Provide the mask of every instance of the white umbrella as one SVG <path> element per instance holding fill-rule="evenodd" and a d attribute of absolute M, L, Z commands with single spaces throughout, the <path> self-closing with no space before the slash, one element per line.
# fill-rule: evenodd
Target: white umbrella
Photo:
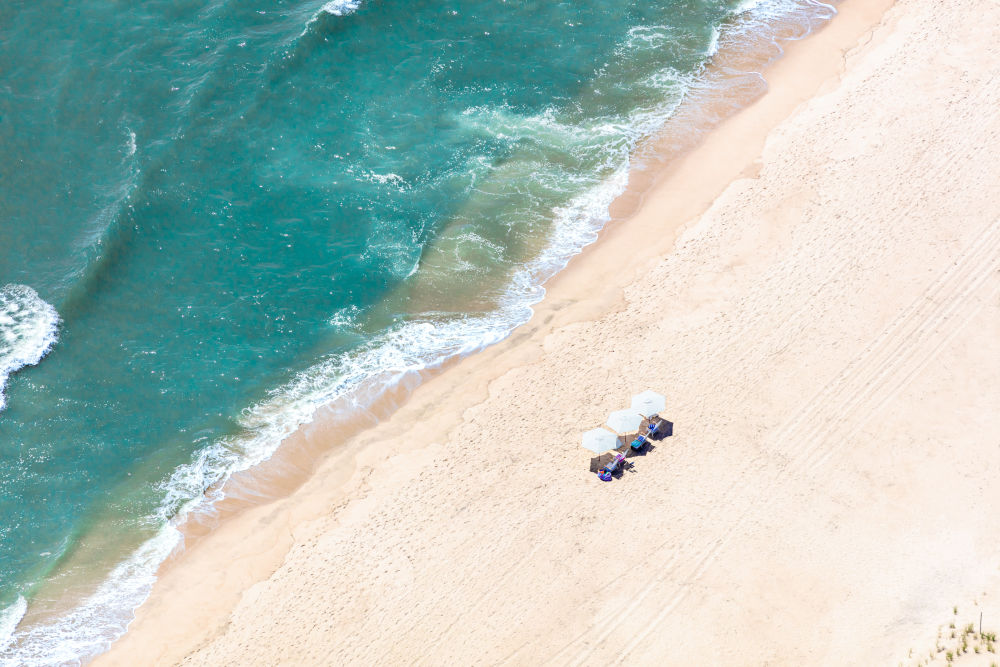
<path fill-rule="evenodd" d="M 597 454 L 603 454 L 603 453 L 617 448 L 621 446 L 618 435 L 604 428 L 596 428 L 583 433 L 582 440 L 582 446 L 587 449 Z"/>
<path fill-rule="evenodd" d="M 645 391 L 632 397 L 631 408 L 646 416 L 665 410 L 665 396 L 651 390 Z"/>
<path fill-rule="evenodd" d="M 625 409 L 616 411 L 610 414 L 606 424 L 612 429 L 620 434 L 625 433 L 637 432 L 643 420 L 643 416 L 639 412 L 634 409 Z"/>

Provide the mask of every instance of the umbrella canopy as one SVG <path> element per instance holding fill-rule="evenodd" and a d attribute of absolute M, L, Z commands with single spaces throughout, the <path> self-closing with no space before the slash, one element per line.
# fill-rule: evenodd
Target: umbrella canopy
<path fill-rule="evenodd" d="M 632 397 L 631 408 L 647 416 L 665 410 L 665 396 L 651 390 L 645 391 Z"/>
<path fill-rule="evenodd" d="M 602 454 L 605 452 L 618 448 L 621 444 L 618 436 L 604 428 L 595 428 L 584 433 L 582 437 L 582 446 L 587 449 L 597 454 Z"/>
<path fill-rule="evenodd" d="M 644 417 L 634 408 L 615 411 L 610 414 L 606 424 L 618 433 L 624 433 L 637 432 Z"/>

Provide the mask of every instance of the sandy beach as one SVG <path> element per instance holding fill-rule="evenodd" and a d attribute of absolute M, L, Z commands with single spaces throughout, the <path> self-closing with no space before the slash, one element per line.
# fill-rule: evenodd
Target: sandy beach
<path fill-rule="evenodd" d="M 634 214 L 615 221 L 553 281 L 531 321 L 502 343 L 451 365 L 422 384 L 393 415 L 329 451 L 309 477 L 288 496 L 238 512 L 169 563 L 127 634 L 93 664 L 561 664 L 911 664 L 946 661 L 938 628 L 984 616 L 983 630 L 1000 629 L 1000 320 L 1000 58 L 995 36 L 1000 4 L 994 1 L 845 0 L 829 26 L 797 44 L 767 72 L 769 94 L 715 129 L 689 154 L 666 165 Z M 673 433 L 611 484 L 592 475 L 579 436 L 648 387 L 665 394 Z M 320 419 L 295 437 L 317 451 L 345 435 Z M 959 663 L 989 665 L 994 653 L 958 655 Z"/>

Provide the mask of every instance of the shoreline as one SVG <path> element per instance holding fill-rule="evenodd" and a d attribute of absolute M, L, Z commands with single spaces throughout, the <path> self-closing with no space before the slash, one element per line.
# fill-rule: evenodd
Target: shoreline
<path fill-rule="evenodd" d="M 440 365 L 427 365 L 415 373 L 416 379 L 405 378 L 359 410 L 354 405 L 354 395 L 348 394 L 320 407 L 314 417 L 286 438 L 269 458 L 247 469 L 236 472 L 226 481 L 224 497 L 206 509 L 194 510 L 180 527 L 187 540 L 196 540 L 208 533 L 218 524 L 250 508 L 287 497 L 312 476 L 314 468 L 332 449 L 390 416 L 409 399 L 414 390 L 428 380 L 461 362 L 467 355 L 449 357 Z M 672 117 L 659 133 L 640 143 L 634 152 L 626 189 L 611 202 L 607 220 L 598 231 L 598 239 L 603 238 L 611 227 L 627 223 L 660 181 L 668 178 L 677 171 L 682 160 L 717 127 L 760 99 L 760 93 L 731 100 L 729 88 L 709 89 L 708 98 L 687 109 L 687 116 L 697 115 L 701 106 L 711 106 L 713 119 L 695 127 L 690 119 L 675 124 Z M 762 64 L 767 71 L 783 57 L 786 49 L 818 32 L 810 28 L 804 36 L 781 35 L 778 39 L 780 52 Z M 596 245 L 596 241 L 584 246 L 539 286 L 548 292 L 579 254 L 587 252 Z M 315 444 L 306 434 L 317 428 L 338 430 L 339 444 Z M 692 132 L 694 136 L 680 139 L 667 137 L 667 130 L 676 131 L 678 125 L 682 132 Z M 789 18 L 782 25 L 785 30 L 801 31 L 805 26 Z M 712 193 L 706 193 L 704 201 L 698 202 L 694 211 L 705 210 Z M 526 322 L 515 327 L 502 341 L 524 326 Z M 478 354 L 497 343 L 491 343 L 471 354 Z M 825 29 L 830 21 L 820 21 L 819 30 Z M 534 313 L 541 305 L 541 301 L 530 306 Z M 717 104 L 728 108 L 721 111 L 714 109 Z M 886 5 L 893 0 L 878 0 Z"/>
<path fill-rule="evenodd" d="M 359 430 L 346 445 L 325 455 L 319 467 L 291 496 L 244 510 L 220 523 L 207 537 L 194 541 L 178 560 L 165 566 L 149 600 L 140 609 L 127 634 L 96 660 L 97 664 L 125 663 L 139 650 L 156 662 L 173 662 L 221 637 L 233 607 L 253 593 L 250 587 L 269 578 L 287 561 L 293 547 L 322 541 L 324 533 L 317 524 L 331 521 L 342 530 L 357 529 L 389 491 L 411 484 L 413 471 L 435 466 L 435 459 L 454 459 L 442 442 L 454 442 L 485 401 L 504 391 L 517 393 L 505 377 L 552 354 L 550 339 L 564 337 L 564 332 L 629 310 L 629 287 L 663 258 L 731 183 L 758 175 L 761 165 L 758 158 L 772 129 L 841 74 L 845 51 L 876 28 L 890 1 L 861 8 L 849 0 L 837 7 L 841 14 L 803 42 L 786 44 L 786 55 L 768 68 L 769 93 L 707 134 L 694 150 L 663 171 L 627 223 L 615 218 L 602 230 L 598 243 L 590 245 L 545 285 L 547 292 L 531 320 L 502 342 L 451 365 L 422 384 L 391 417 L 373 428 Z M 566 464 L 574 452 L 543 455 L 579 487 L 591 480 Z M 604 409 L 628 397 L 612 391 L 584 409 L 595 425 Z M 330 437 L 321 422 L 302 429 L 299 437 L 307 444 Z M 577 449 L 575 439 L 559 437 L 560 450 Z M 428 482 L 429 486 L 446 487 L 448 479 Z M 509 454 L 528 453 L 524 448 L 513 448 Z M 405 432 L 405 443 L 393 436 Z"/>
<path fill-rule="evenodd" d="M 590 299 L 589 309 L 577 302 L 573 319 L 555 320 L 563 284 L 572 282 L 581 269 L 573 270 L 592 253 L 606 249 L 612 235 L 622 237 L 619 227 L 632 226 L 628 239 L 619 238 L 615 251 L 621 262 L 633 253 L 621 246 L 631 246 L 637 237 L 663 232 L 646 216 L 647 229 L 640 236 L 635 229 L 639 212 L 664 200 L 682 205 L 651 254 L 651 258 L 669 252 L 685 225 L 705 211 L 730 182 L 743 176 L 772 128 L 842 68 L 839 59 L 828 52 L 818 56 L 809 52 L 814 40 L 826 38 L 836 51 L 853 45 L 862 34 L 873 29 L 894 0 L 880 0 L 874 9 L 855 7 L 855 0 L 838 3 L 836 16 L 804 39 L 782 42 L 783 54 L 767 66 L 767 92 L 699 137 L 694 146 L 672 161 L 649 168 L 647 163 L 631 171 L 627 191 L 613 201 L 611 218 L 599 232 L 598 240 L 588 245 L 545 283 L 546 296 L 535 307 L 531 320 L 514 330 L 505 340 L 465 358 L 449 360 L 441 371 L 426 370 L 420 386 L 378 399 L 370 412 L 389 415 L 390 425 L 417 392 L 429 393 L 434 382 L 446 383 L 445 374 L 462 372 L 456 367 L 490 353 L 495 357 L 520 339 L 539 334 L 538 320 L 553 328 L 598 317 L 623 307 L 623 300 Z M 206 542 L 216 541 L 214 565 L 199 564 L 198 570 L 214 570 L 225 562 L 252 526 L 266 520 L 272 505 L 288 502 L 321 476 L 337 487 L 344 487 L 357 472 L 348 462 L 366 448 L 362 437 L 380 429 L 364 415 L 348 437 L 334 450 L 315 441 L 324 439 L 330 427 L 320 416 L 296 430 L 266 462 L 231 479 L 242 493 L 230 493 L 213 507 L 212 514 L 193 516 L 181 528 L 186 539 L 181 551 L 160 565 L 155 586 L 126 632 L 108 651 L 96 657 L 93 664 L 117 664 L 119 650 L 126 664 L 131 648 L 122 644 L 139 633 L 144 617 L 158 615 L 168 596 L 175 599 L 168 614 L 173 624 L 205 600 L 202 593 L 187 595 L 182 603 L 176 589 L 190 589 L 180 573 Z M 261 579 L 279 566 L 279 557 L 293 545 L 290 536 L 270 535 L 246 552 L 255 563 L 235 581 L 211 595 L 232 601 L 215 607 L 210 614 L 218 627 L 251 580 Z M 182 636 L 188 637 L 208 619 L 192 620 L 172 640 L 155 643 L 171 649 L 163 653 L 164 662 L 176 662 L 183 652 L 174 650 Z M 719 161 L 720 156 L 730 157 L 743 166 L 705 180 L 701 175 Z M 642 149 L 653 161 L 661 154 L 656 136 Z M 640 172 L 650 180 L 636 194 L 631 180 Z M 632 212 L 621 215 L 622 201 L 633 198 Z M 342 496 L 346 501 L 352 495 L 345 491 Z M 815 66 L 825 66 L 817 75 Z M 270 499 L 260 505 L 260 496 Z"/>
<path fill-rule="evenodd" d="M 794 72 L 793 90 L 783 90 L 782 70 L 791 70 L 817 65 L 817 58 L 806 52 L 812 41 L 833 30 L 837 33 L 826 38 L 840 47 L 849 46 L 858 40 L 854 33 L 874 29 L 876 21 L 895 0 L 881 0 L 875 9 L 854 7 L 854 1 L 848 0 L 837 5 L 837 15 L 805 38 L 782 41 L 783 53 L 768 65 L 768 91 L 699 137 L 692 148 L 662 163 L 663 148 L 655 136 L 638 150 L 646 154 L 646 161 L 630 171 L 628 188 L 612 203 L 610 219 L 600 231 L 597 241 L 587 246 L 544 284 L 546 295 L 535 307 L 531 321 L 520 326 L 504 341 L 473 354 L 476 358 L 524 336 L 525 330 L 541 319 L 551 326 L 565 326 L 569 321 L 553 324 L 553 301 L 559 298 L 560 284 L 575 280 L 573 266 L 587 260 L 585 256 L 608 244 L 608 236 L 617 233 L 617 227 L 634 223 L 638 212 L 648 205 L 651 198 L 664 198 L 685 206 L 673 217 L 670 230 L 656 247 L 655 256 L 669 251 L 685 224 L 706 210 L 714 197 L 745 170 L 732 170 L 707 181 L 699 175 L 722 155 L 732 152 L 722 146 L 737 136 L 735 163 L 748 163 L 760 149 L 770 128 L 811 95 L 797 86 L 819 86 L 840 69 L 839 63 L 829 61 L 830 53 L 819 56 L 826 68 L 819 74 Z M 158 588 L 176 588 L 171 582 L 159 583 L 188 561 L 201 543 L 246 514 L 263 514 L 268 505 L 285 501 L 330 467 L 342 465 L 362 449 L 350 440 L 373 428 L 373 420 L 367 415 L 360 416 L 356 425 L 347 424 L 347 437 L 337 433 L 343 444 L 334 450 L 315 442 L 317 430 L 321 437 L 328 427 L 320 416 L 296 430 L 264 464 L 238 474 L 228 483 L 237 489 L 215 504 L 211 515 L 194 515 L 181 528 L 186 539 L 181 551 L 167 559 L 158 570 L 156 584 L 149 598 L 138 610 L 126 634 L 117 640 L 109 651 L 97 657 L 97 665 L 107 659 L 114 665 L 116 648 L 135 632 L 137 625 L 150 610 Z M 257 549 L 255 572 L 263 573 L 278 567 L 277 556 L 292 543 L 275 538 Z M 392 416 L 412 398 L 412 392 L 404 388 L 399 394 L 379 398 L 369 413 Z M 596 299 L 591 308 L 576 317 L 585 321 L 622 305 Z M 450 359 L 440 371 L 426 370 L 418 392 L 424 386 L 469 359 Z M 757 113 L 719 137 L 721 129 L 737 122 L 759 105 Z M 333 485 L 344 485 L 355 472 L 333 474 Z M 804 60 L 796 69 L 785 64 L 789 58 Z M 649 180 L 636 188 L 632 181 L 638 176 Z M 236 546 L 231 541 L 222 553 Z M 665 183 L 671 190 L 659 192 Z M 700 174 L 688 179 L 684 173 Z M 233 527 L 226 532 L 242 532 Z M 244 586 L 245 578 L 234 587 Z M 178 604 L 178 611 L 189 605 Z"/>
<path fill-rule="evenodd" d="M 237 471 L 223 483 L 225 493 L 221 499 L 193 510 L 178 527 L 184 539 L 157 569 L 158 577 L 171 568 L 200 540 L 209 535 L 220 525 L 251 509 L 287 498 L 315 474 L 315 469 L 333 450 L 348 445 L 347 441 L 389 417 L 409 400 L 414 389 L 463 361 L 463 355 L 447 358 L 442 365 L 430 365 L 386 391 L 360 411 L 353 410 L 353 395 L 347 395 L 319 408 L 311 421 L 303 424 L 283 440 L 271 456 L 250 468 Z M 710 86 L 698 91 L 704 99 L 694 105 L 682 104 L 688 118 L 677 123 L 671 118 L 658 134 L 648 138 L 637 146 L 630 166 L 627 187 L 611 204 L 608 220 L 599 230 L 598 239 L 603 238 L 610 228 L 627 222 L 660 182 L 681 168 L 677 166 L 719 126 L 759 101 L 761 95 L 752 91 L 749 97 L 733 98 L 729 87 L 714 88 Z M 804 23 L 790 16 L 775 25 L 777 55 L 764 53 L 763 71 L 768 71 L 799 43 L 828 28 L 830 21 L 811 17 Z M 759 53 L 742 51 L 730 55 L 723 68 L 737 67 L 728 76 L 746 76 L 747 59 L 756 63 Z M 324 432 L 336 431 L 337 444 L 319 443 L 310 434 L 318 429 Z M 540 284 L 547 292 L 566 271 L 565 266 Z M 705 105 L 710 106 L 710 120 L 695 124 L 690 116 L 699 116 Z M 704 201 L 699 201 L 694 210 L 704 210 L 712 194 L 706 190 Z M 586 245 L 568 260 L 571 264 L 580 253 L 586 253 L 598 243 Z M 682 133 L 694 133 L 681 139 L 666 134 L 679 128 Z M 709 190 L 721 190 L 727 181 L 719 178 Z M 537 312 L 542 303 L 533 304 L 532 310 Z M 515 328 L 508 337 L 516 334 L 523 324 Z M 471 354 L 480 354 L 494 343 Z M 818 21 L 818 29 L 806 26 Z M 885 5 L 893 0 L 878 0 Z M 214 484 L 206 494 L 219 487 Z M 673 224 L 679 231 L 681 222 Z"/>
<path fill-rule="evenodd" d="M 187 538 L 197 538 L 211 531 L 213 526 L 252 507 L 286 497 L 312 476 L 314 466 L 330 452 L 331 444 L 310 444 L 307 433 L 322 424 L 324 429 L 337 429 L 340 441 L 345 441 L 385 419 L 407 401 L 415 388 L 460 362 L 467 356 L 457 355 L 446 358 L 441 365 L 429 364 L 415 373 L 416 379 L 405 378 L 357 410 L 352 393 L 319 407 L 316 415 L 284 440 L 269 458 L 247 469 L 238 471 L 225 482 L 226 495 L 205 511 L 195 510 L 180 528 Z M 760 93 L 731 100 L 729 87 L 713 89 L 709 86 L 708 99 L 687 108 L 687 100 L 681 105 L 689 116 L 697 116 L 701 105 L 710 105 L 712 119 L 695 127 L 690 118 L 677 124 L 671 117 L 659 133 L 640 142 L 633 153 L 626 189 L 611 202 L 607 220 L 597 232 L 601 239 L 610 226 L 626 223 L 659 182 L 668 177 L 684 157 L 718 126 L 758 100 Z M 765 70 L 769 70 L 790 45 L 812 36 L 817 30 L 809 27 L 805 35 L 782 34 L 776 29 L 778 54 L 771 56 L 763 64 Z M 597 244 L 593 242 L 585 245 L 562 266 L 537 286 L 547 291 L 575 258 Z M 785 31 L 800 32 L 806 25 L 788 17 L 781 25 Z M 667 129 L 677 130 L 679 125 L 682 132 L 692 132 L 694 137 L 672 138 L 668 147 Z M 819 20 L 820 31 L 830 22 L 812 17 L 810 21 Z M 497 343 L 489 343 L 470 354 L 477 354 Z M 515 327 L 501 341 L 522 327 L 526 322 Z M 535 312 L 541 303 L 536 302 L 528 305 Z M 737 61 L 746 57 L 746 53 L 734 56 Z M 713 108 L 717 104 L 726 108 L 720 111 Z M 748 73 L 740 69 L 737 75 Z M 892 0 L 878 0 L 888 4 Z"/>

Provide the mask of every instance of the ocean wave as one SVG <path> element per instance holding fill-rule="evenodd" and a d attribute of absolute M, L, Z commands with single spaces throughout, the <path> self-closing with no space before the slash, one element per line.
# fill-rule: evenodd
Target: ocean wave
<path fill-rule="evenodd" d="M 358 10 L 361 4 L 361 0 L 329 0 L 322 5 L 311 17 L 307 22 L 302 32 L 299 37 L 303 36 L 308 32 L 310 27 L 324 15 L 330 15 L 339 17 L 348 15 Z"/>
<path fill-rule="evenodd" d="M 514 275 L 500 309 L 483 314 L 433 313 L 396 325 L 354 351 L 331 357 L 299 374 L 294 380 L 271 392 L 269 398 L 244 411 L 239 420 L 245 435 L 219 440 L 197 453 L 190 462 L 179 467 L 160 487 L 164 499 L 148 523 L 161 526 L 155 535 L 112 571 L 101 586 L 71 612 L 50 623 L 36 625 L 14 634 L 14 644 L 6 651 L 0 649 L 0 667 L 75 663 L 103 652 L 126 629 L 136 607 L 144 601 L 152 587 L 157 567 L 183 542 L 179 527 L 192 512 L 207 511 L 225 496 L 225 484 L 232 476 L 267 461 L 284 439 L 313 419 L 318 408 L 347 398 L 352 410 L 363 413 L 388 391 L 415 381 L 424 370 L 437 368 L 450 359 L 461 358 L 499 342 L 531 317 L 532 307 L 544 297 L 543 282 L 563 268 L 570 258 L 595 239 L 606 218 L 607 207 L 627 184 L 627 170 L 623 170 L 556 212 L 554 230 L 546 249 Z M 333 318 L 339 322 L 350 320 L 356 313 L 338 313 Z"/>
<path fill-rule="evenodd" d="M 793 23 L 803 31 L 799 35 L 781 34 L 780 39 L 797 39 L 809 34 L 818 26 L 826 22 L 836 15 L 837 11 L 833 4 L 819 0 L 745 0 L 730 12 L 733 21 L 726 31 L 728 39 L 745 37 L 752 34 L 757 42 L 766 37 L 776 40 L 779 36 L 774 32 L 776 25 Z"/>
<path fill-rule="evenodd" d="M 156 569 L 179 544 L 181 535 L 175 526 L 169 523 L 162 526 L 156 535 L 141 545 L 127 560 L 115 567 L 98 589 L 70 612 L 50 622 L 33 625 L 23 630 L 14 632 L 8 637 L 6 646 L 0 641 L 0 667 L 47 667 L 51 665 L 77 665 L 110 647 L 111 642 L 121 635 L 133 617 L 133 609 L 146 598 L 155 580 Z"/>
<path fill-rule="evenodd" d="M 549 106 L 538 113 L 523 114 L 508 106 L 477 106 L 465 109 L 458 120 L 470 130 L 479 132 L 494 139 L 513 142 L 529 142 L 538 146 L 547 154 L 564 153 L 574 154 L 581 150 L 590 153 L 596 149 L 627 148 L 620 139 L 642 131 L 631 126 L 630 119 L 610 115 L 572 122 L 562 119 L 558 110 Z"/>
<path fill-rule="evenodd" d="M 762 4 L 764 0 L 743 0 L 731 10 L 731 15 L 739 15 L 753 10 Z"/>
<path fill-rule="evenodd" d="M 707 47 L 706 48 L 706 56 L 710 58 L 716 55 L 719 50 L 719 41 L 721 34 L 721 30 L 717 27 L 713 27 L 712 33 Z"/>
<path fill-rule="evenodd" d="M 146 598 L 153 584 L 157 567 L 182 541 L 181 525 L 192 512 L 208 512 L 225 494 L 228 479 L 267 460 L 291 433 L 314 419 L 318 410 L 333 403 L 346 404 L 359 413 L 370 411 L 378 399 L 395 388 L 415 385 L 421 373 L 499 342 L 527 320 L 545 293 L 543 284 L 595 239 L 608 218 L 608 207 L 627 187 L 631 155 L 640 141 L 658 131 L 690 92 L 717 83 L 701 77 L 701 72 L 686 75 L 667 68 L 636 84 L 661 86 L 665 94 L 657 105 L 634 110 L 626 117 L 607 116 L 571 122 L 552 109 L 524 116 L 508 108 L 478 107 L 467 109 L 460 120 L 495 138 L 537 143 L 546 151 L 606 155 L 606 161 L 591 164 L 600 174 L 581 177 L 582 191 L 552 212 L 552 223 L 544 248 L 512 274 L 498 308 L 485 314 L 429 313 L 396 324 L 353 351 L 325 358 L 269 394 L 268 398 L 246 409 L 239 418 L 242 434 L 207 444 L 159 486 L 163 501 L 147 521 L 158 532 L 112 572 L 96 592 L 69 614 L 49 624 L 28 628 L 14 634 L 16 653 L 0 649 L 0 665 L 36 665 L 77 661 L 101 652 L 126 629 L 135 608 Z M 801 18 L 806 32 L 836 11 L 829 5 L 813 0 L 747 0 L 734 10 L 729 25 L 697 47 L 707 63 L 738 37 L 753 33 L 758 44 L 773 42 L 780 53 L 770 21 Z M 414 245 L 398 241 L 392 245 L 394 272 L 404 277 L 417 271 L 420 259 Z M 646 49 L 670 43 L 670 31 L 655 27 L 636 29 L 629 39 Z M 358 9 L 360 1 L 327 2 L 309 23 L 325 13 L 340 16 Z M 330 317 L 330 325 L 340 328 L 355 327 L 360 312 L 342 309 Z M 461 239 L 476 251 L 499 252 L 493 244 L 471 233 Z M 394 174 L 369 174 L 363 177 L 401 188 Z"/>
<path fill-rule="evenodd" d="M 555 211 L 555 224 L 547 246 L 531 261 L 516 272 L 498 309 L 473 316 L 465 313 L 431 313 L 397 324 L 366 342 L 360 349 L 330 357 L 299 374 L 294 380 L 271 392 L 269 398 L 244 411 L 239 420 L 245 435 L 222 440 L 198 453 L 190 463 L 182 466 L 161 487 L 166 496 L 158 514 L 162 519 L 176 522 L 198 507 L 203 508 L 224 497 L 224 483 L 235 474 L 267 460 L 285 438 L 314 417 L 317 409 L 346 398 L 354 410 L 367 411 L 382 395 L 426 370 L 440 367 L 445 361 L 463 357 L 503 340 L 517 327 L 527 321 L 546 290 L 541 285 L 595 238 L 606 221 L 607 208 L 627 185 L 628 171 L 624 168 Z M 337 312 L 332 321 L 346 322 L 358 314 Z M 496 247 L 482 239 L 483 248 Z"/>
<path fill-rule="evenodd" d="M 54 307 L 42 300 L 33 289 L 24 285 L 10 284 L 0 288 L 0 411 L 6 407 L 5 387 L 11 374 L 24 367 L 38 364 L 56 342 L 60 318 Z"/>
<path fill-rule="evenodd" d="M 336 16 L 342 16 L 357 10 L 361 4 L 360 0 L 332 0 L 327 2 L 321 7 L 320 11 L 329 14 Z"/>
<path fill-rule="evenodd" d="M 14 603 L 5 608 L 0 611 L 0 650 L 4 650 L 9 646 L 13 639 L 14 632 L 17 625 L 23 617 L 27 609 L 27 601 L 23 596 L 19 595 Z"/>
<path fill-rule="evenodd" d="M 458 235 L 454 242 L 454 249 L 452 270 L 459 273 L 477 270 L 485 264 L 490 263 L 497 263 L 504 256 L 504 248 L 499 244 L 489 240 L 474 231 L 465 231 Z"/>

